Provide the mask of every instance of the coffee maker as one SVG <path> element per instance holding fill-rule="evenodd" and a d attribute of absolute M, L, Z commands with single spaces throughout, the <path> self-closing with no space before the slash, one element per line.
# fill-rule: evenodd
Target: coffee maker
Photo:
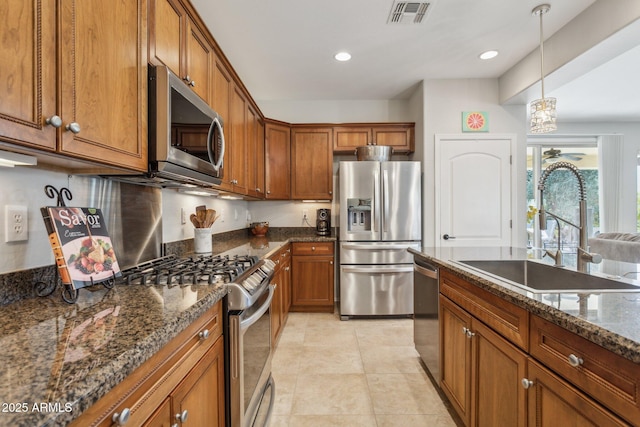
<path fill-rule="evenodd" d="M 331 233 L 330 229 L 331 229 L 330 209 L 317 209 L 316 232 L 317 235 L 325 236 Z"/>

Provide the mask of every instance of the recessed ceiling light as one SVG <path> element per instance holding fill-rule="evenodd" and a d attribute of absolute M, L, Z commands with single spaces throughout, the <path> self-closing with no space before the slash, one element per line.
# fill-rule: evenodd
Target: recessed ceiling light
<path fill-rule="evenodd" d="M 498 55 L 498 51 L 494 50 L 488 50 L 490 51 L 483 52 L 483 53 L 479 55 L 479 58 L 484 60 L 491 59 L 497 56 Z"/>
<path fill-rule="evenodd" d="M 350 54 L 347 52 L 339 52 L 334 55 L 334 57 L 335 59 L 342 62 L 347 61 L 351 59 L 351 54 Z"/>

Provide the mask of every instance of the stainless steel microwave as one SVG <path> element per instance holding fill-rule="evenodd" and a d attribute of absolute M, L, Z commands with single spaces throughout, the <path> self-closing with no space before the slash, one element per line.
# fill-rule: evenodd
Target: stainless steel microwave
<path fill-rule="evenodd" d="M 223 119 L 189 87 L 165 66 L 149 66 L 149 129 L 149 176 L 154 182 L 167 187 L 174 185 L 188 184 L 209 187 L 221 184 L 225 146 Z"/>

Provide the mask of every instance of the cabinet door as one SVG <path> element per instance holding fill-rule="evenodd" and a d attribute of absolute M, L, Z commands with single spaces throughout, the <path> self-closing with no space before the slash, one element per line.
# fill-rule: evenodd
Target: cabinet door
<path fill-rule="evenodd" d="M 54 2 L 48 1 L 41 2 L 18 0 L 0 2 L 0 32 L 2 39 L 0 46 L 0 120 L 0 140 L 52 150 L 56 148 L 56 128 L 45 123 L 48 117 L 60 114 L 56 106 L 56 20 Z"/>
<path fill-rule="evenodd" d="M 526 376 L 526 355 L 476 319 L 472 319 L 470 338 L 472 342 L 472 398 L 471 425 L 483 427 L 504 426 L 522 427 L 526 426 L 526 395 L 525 390 L 521 385 L 521 379 Z"/>
<path fill-rule="evenodd" d="M 471 329 L 471 316 L 444 297 L 440 295 L 440 311 L 439 316 L 441 332 L 440 337 L 440 358 L 442 378 L 441 383 L 442 390 L 449 400 L 451 404 L 466 425 L 470 425 L 471 381 L 471 341 L 467 336 L 465 331 Z"/>
<path fill-rule="evenodd" d="M 61 114 L 64 129 L 68 124 L 71 130 L 63 130 L 60 151 L 67 154 L 142 171 L 147 171 L 147 36 L 147 5 L 145 0 L 121 2 L 91 2 L 71 0 L 62 0 L 61 5 L 61 94 Z"/>
<path fill-rule="evenodd" d="M 333 132 L 334 144 L 333 149 L 334 153 L 346 153 L 353 154 L 356 147 L 365 146 L 371 144 L 373 140 L 372 128 L 369 126 L 362 126 L 358 127 L 334 127 Z"/>
<path fill-rule="evenodd" d="M 291 195 L 290 186 L 290 173 L 291 169 L 290 156 L 290 128 L 284 125 L 267 122 L 265 125 L 265 179 L 266 199 L 285 200 L 289 199 Z"/>
<path fill-rule="evenodd" d="M 291 311 L 322 311 L 333 312 L 334 304 L 334 269 L 333 256 L 293 256 L 292 261 L 292 294 Z"/>
<path fill-rule="evenodd" d="M 246 173 L 247 177 L 248 195 L 252 197 L 260 198 L 264 198 L 264 126 L 260 124 L 257 112 L 247 102 L 247 169 Z"/>
<path fill-rule="evenodd" d="M 212 90 L 214 55 L 213 49 L 203 34 L 191 20 L 187 20 L 186 52 L 185 65 L 182 77 L 185 82 L 206 102 L 210 105 L 212 104 Z"/>
<path fill-rule="evenodd" d="M 311 199 L 332 199 L 333 179 L 333 133 L 332 128 L 294 128 L 292 132 L 291 144 L 292 168 L 292 182 L 291 186 L 292 192 L 291 198 L 296 200 Z"/>
<path fill-rule="evenodd" d="M 214 69 L 214 96 L 213 107 L 216 112 L 222 117 L 224 130 L 227 139 L 231 138 L 230 102 L 231 102 L 232 82 L 230 74 L 222 62 L 217 57 Z M 231 173 L 231 141 L 227 141 L 223 160 L 221 189 L 231 191 L 233 187 Z"/>
<path fill-rule="evenodd" d="M 223 427 L 225 422 L 224 366 L 223 338 L 221 336 L 214 345 L 202 358 L 178 386 L 171 395 L 172 403 L 172 419 L 177 420 L 176 415 L 182 414 L 186 409 L 188 416 L 188 425 L 199 426 Z"/>
<path fill-rule="evenodd" d="M 532 381 L 527 391 L 528 407 L 528 421 L 530 426 L 548 427 L 565 426 L 591 426 L 595 427 L 622 426 L 628 425 L 590 399 L 535 361 L 529 359 L 527 380 Z"/>
<path fill-rule="evenodd" d="M 247 126 L 246 109 L 246 101 L 240 89 L 234 86 L 231 96 L 231 110 L 230 114 L 231 130 L 230 138 L 227 138 L 227 146 L 230 150 L 231 162 L 231 167 L 230 171 L 233 188 L 233 192 L 240 194 L 247 194 L 246 166 L 247 148 L 247 137 L 246 130 Z"/>
<path fill-rule="evenodd" d="M 150 17 L 149 21 L 150 25 L 149 34 L 149 57 L 151 63 L 155 65 L 162 64 L 166 65 L 173 73 L 179 76 L 181 72 L 181 60 L 184 56 L 182 41 L 187 18 L 185 10 L 181 5 L 178 0 L 150 0 L 150 5 L 149 9 Z"/>
<path fill-rule="evenodd" d="M 163 403 L 154 413 L 141 427 L 172 427 L 171 404 L 170 398 L 167 398 Z"/>
<path fill-rule="evenodd" d="M 401 153 L 409 153 L 414 151 L 414 126 L 409 125 L 395 124 L 397 125 L 379 126 L 373 126 L 373 141 L 374 145 L 390 146 L 394 147 L 394 152 Z"/>
<path fill-rule="evenodd" d="M 265 155 L 265 126 L 263 121 L 258 118 L 256 126 L 255 148 L 256 166 L 256 193 L 259 198 L 264 199 L 266 195 L 265 192 L 265 164 L 266 160 Z"/>
<path fill-rule="evenodd" d="M 283 266 L 283 276 L 281 280 L 283 284 L 283 309 L 284 319 L 286 319 L 291 306 L 292 300 L 291 277 L 291 258 L 287 257 Z"/>
<path fill-rule="evenodd" d="M 283 298 L 282 268 L 279 264 L 271 281 L 276 286 L 270 308 L 271 332 L 271 343 L 273 350 L 276 347 L 281 330 L 282 322 L 282 312 L 283 306 L 282 302 Z"/>

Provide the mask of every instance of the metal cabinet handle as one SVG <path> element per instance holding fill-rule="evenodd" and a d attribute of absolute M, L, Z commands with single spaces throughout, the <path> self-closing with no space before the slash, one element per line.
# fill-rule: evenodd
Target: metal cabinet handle
<path fill-rule="evenodd" d="M 184 81 L 188 83 L 190 83 L 191 80 L 189 75 L 185 75 L 183 78 Z"/>
<path fill-rule="evenodd" d="M 204 330 L 199 332 L 199 334 L 198 334 L 201 340 L 203 340 L 207 339 L 210 335 L 210 331 L 207 329 Z"/>
<path fill-rule="evenodd" d="M 193 80 L 192 79 L 189 83 L 189 84 L 191 87 L 195 87 L 195 81 Z"/>
<path fill-rule="evenodd" d="M 261 189 L 258 187 L 256 187 L 256 192 L 261 192 Z"/>
<path fill-rule="evenodd" d="M 584 361 L 583 360 L 583 359 L 573 354 L 570 354 L 568 357 L 568 361 L 571 366 L 574 367 L 578 367 L 582 365 Z"/>
<path fill-rule="evenodd" d="M 455 239 L 455 237 L 453 236 L 448 235 L 450 234 L 444 234 L 442 237 L 444 240 Z"/>
<path fill-rule="evenodd" d="M 112 417 L 112 421 L 118 425 L 121 426 L 125 425 L 128 421 L 130 416 L 130 410 L 129 408 L 125 408 L 119 413 L 114 413 Z"/>
<path fill-rule="evenodd" d="M 526 378 L 523 378 L 521 381 L 523 388 L 528 389 L 534 385 L 534 383 L 533 381 Z"/>
<path fill-rule="evenodd" d="M 469 329 L 465 327 L 462 328 L 464 334 L 465 334 L 467 338 L 471 338 L 476 335 L 475 334 Z"/>
<path fill-rule="evenodd" d="M 186 421 L 188 417 L 188 412 L 189 411 L 185 410 L 181 413 L 179 413 L 175 415 L 175 419 L 182 423 L 186 422 Z"/>
<path fill-rule="evenodd" d="M 290 269 L 290 267 L 286 267 L 285 270 L 285 271 L 289 271 Z"/>
<path fill-rule="evenodd" d="M 57 115 L 53 115 L 53 116 L 46 118 L 45 123 L 52 126 L 55 128 L 59 128 L 61 127 L 63 122 L 61 118 L 58 116 Z"/>
<path fill-rule="evenodd" d="M 315 246 L 312 246 L 311 250 L 314 251 L 316 250 Z"/>
<path fill-rule="evenodd" d="M 67 124 L 68 125 L 64 128 L 68 131 L 71 131 L 72 133 L 77 134 L 81 131 L 81 128 L 79 124 L 75 122 L 74 122 Z"/>

